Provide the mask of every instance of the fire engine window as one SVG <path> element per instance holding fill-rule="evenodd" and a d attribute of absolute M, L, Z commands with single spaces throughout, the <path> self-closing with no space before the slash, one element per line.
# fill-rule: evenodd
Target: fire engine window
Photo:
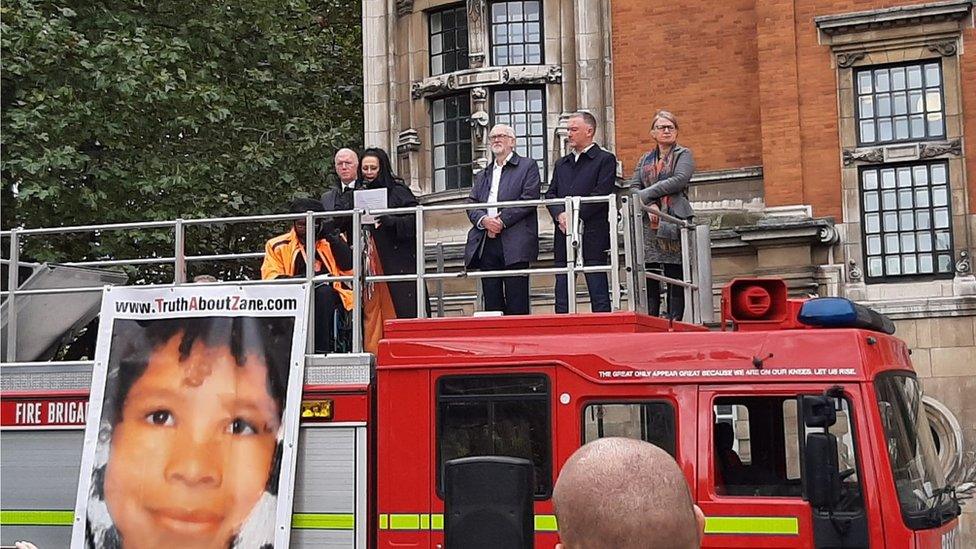
<path fill-rule="evenodd" d="M 668 402 L 644 402 L 640 403 L 611 403 L 589 404 L 583 410 L 583 444 L 599 438 L 608 437 L 621 437 L 637 439 L 652 443 L 668 452 L 672 457 L 676 455 L 676 441 L 675 412 L 673 406 Z"/>
<path fill-rule="evenodd" d="M 549 381 L 545 375 L 503 375 L 499 376 L 484 376 L 444 377 L 439 380 L 437 388 L 438 410 L 438 440 L 437 485 L 439 494 L 443 494 L 443 486 L 440 480 L 444 462 L 457 458 L 473 456 L 509 456 L 529 459 L 535 466 L 535 495 L 539 498 L 547 498 L 551 492 L 551 443 L 549 414 Z"/>
<path fill-rule="evenodd" d="M 800 428 L 796 396 L 773 397 L 734 397 L 717 399 L 714 406 L 713 447 L 715 454 L 715 467 L 714 476 L 716 493 L 725 495 L 802 497 L 802 447 L 806 433 L 817 429 Z M 837 437 L 839 467 L 843 477 L 844 502 L 840 508 L 849 510 L 862 505 L 854 449 L 854 440 L 849 403 L 842 399 L 836 423 L 828 430 Z"/>

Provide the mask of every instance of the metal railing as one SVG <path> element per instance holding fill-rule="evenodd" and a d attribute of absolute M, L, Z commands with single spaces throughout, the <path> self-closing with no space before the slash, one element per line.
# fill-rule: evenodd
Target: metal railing
<path fill-rule="evenodd" d="M 154 284 L 157 288 L 186 285 L 188 263 L 261 258 L 265 254 L 258 252 L 194 255 L 186 255 L 186 228 L 194 226 L 208 226 L 241 223 L 260 223 L 306 219 L 306 242 L 315 242 L 315 221 L 321 219 L 351 217 L 353 227 L 361 227 L 361 217 L 405 214 L 415 216 L 416 244 L 416 273 L 400 275 L 365 275 L 363 230 L 353 230 L 351 246 L 354 260 L 352 274 L 343 276 L 314 274 L 315 254 L 306 254 L 306 276 L 300 279 L 248 280 L 193 283 L 201 286 L 234 284 L 243 285 L 262 283 L 347 283 L 353 291 L 352 324 L 352 352 L 362 352 L 363 284 L 377 282 L 416 281 L 418 316 L 426 316 L 427 281 L 441 282 L 452 279 L 474 279 L 519 275 L 567 275 L 568 312 L 577 312 L 577 274 L 603 272 L 608 274 L 612 310 L 620 310 L 625 293 L 631 310 L 646 311 L 644 286 L 646 277 L 684 286 L 688 303 L 692 303 L 690 321 L 712 320 L 710 258 L 707 226 L 696 226 L 686 221 L 660 214 L 680 226 L 684 272 L 683 281 L 644 271 L 642 239 L 641 220 L 639 201 L 628 195 L 620 198 L 620 207 L 616 195 L 593 197 L 574 197 L 493 203 L 494 208 L 562 205 L 567 214 L 566 266 L 542 267 L 513 270 L 444 272 L 442 260 L 436 272 L 426 272 L 424 215 L 452 211 L 464 211 L 484 208 L 484 204 L 468 203 L 365 210 L 361 209 L 335 212 L 315 212 L 107 224 L 0 231 L 0 238 L 8 238 L 8 289 L 0 293 L 7 301 L 6 363 L 16 362 L 17 328 L 17 298 L 22 296 L 103 291 L 103 286 L 47 289 L 19 289 L 18 269 L 22 238 L 137 229 L 171 229 L 173 233 L 173 256 L 67 262 L 61 264 L 75 266 L 101 267 L 172 264 L 173 270 L 172 283 Z M 609 262 L 602 265 L 583 266 L 580 240 L 584 229 L 580 213 L 581 205 L 607 203 L 610 244 Z M 620 233 L 624 234 L 623 251 L 628 283 L 621 285 Z M 309 323 L 314 322 L 314 297 L 309 298 Z M 314 353 L 314 338 L 309 337 L 307 353 Z M 707 289 L 706 296 L 698 300 L 699 288 Z M 438 308 L 443 312 L 443 300 Z M 623 229 L 618 231 L 618 220 Z"/>
<path fill-rule="evenodd" d="M 678 226 L 681 252 L 682 280 L 676 279 L 647 270 L 644 255 L 643 234 L 644 212 L 651 212 L 650 208 L 642 204 L 636 195 L 622 197 L 622 210 L 630 214 L 625 216 L 633 230 L 625 229 L 624 234 L 633 238 L 628 244 L 631 248 L 626 257 L 634 259 L 628 270 L 632 274 L 630 285 L 633 290 L 631 297 L 635 309 L 644 312 L 648 310 L 646 282 L 650 279 L 684 288 L 684 315 L 682 320 L 694 323 L 714 323 L 710 242 L 710 226 L 706 224 L 695 224 L 688 220 L 678 218 L 661 211 L 653 211 L 653 214 Z"/>

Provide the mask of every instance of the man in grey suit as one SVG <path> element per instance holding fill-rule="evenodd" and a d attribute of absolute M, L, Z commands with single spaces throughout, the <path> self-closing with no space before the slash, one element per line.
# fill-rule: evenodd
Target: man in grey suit
<path fill-rule="evenodd" d="M 538 259 L 538 224 L 535 206 L 498 208 L 491 205 L 498 202 L 539 199 L 541 182 L 538 165 L 533 159 L 522 157 L 514 152 L 516 141 L 514 130 L 507 125 L 497 124 L 489 133 L 493 162 L 476 176 L 469 199 L 473 203 L 484 204 L 486 207 L 469 210 L 468 215 L 473 226 L 468 234 L 465 250 L 465 264 L 467 268 L 478 268 L 484 270 L 511 270 L 528 268 L 529 262 Z M 501 311 L 508 315 L 529 313 L 529 277 L 525 275 L 483 278 L 484 310 Z"/>

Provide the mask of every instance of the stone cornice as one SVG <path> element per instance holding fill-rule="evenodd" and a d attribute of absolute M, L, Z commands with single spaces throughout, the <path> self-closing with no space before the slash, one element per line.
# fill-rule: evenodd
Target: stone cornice
<path fill-rule="evenodd" d="M 944 158 L 962 155 L 962 139 L 955 139 L 946 141 L 907 143 L 899 143 L 876 147 L 858 148 L 847 148 L 842 151 L 842 159 L 844 167 L 849 167 L 859 164 L 877 164 L 885 162 L 906 161 L 916 161 L 921 159 Z"/>
<path fill-rule="evenodd" d="M 697 172 L 693 175 L 691 181 L 694 183 L 722 183 L 735 180 L 761 178 L 763 174 L 762 166 L 752 166 L 750 167 L 738 168 Z"/>
<path fill-rule="evenodd" d="M 943 2 L 937 2 L 842 14 L 815 17 L 814 21 L 818 29 L 826 35 L 831 36 L 848 33 L 945 21 L 959 21 L 965 18 L 972 12 L 973 0 L 951 0 Z"/>
<path fill-rule="evenodd" d="M 833 221 L 827 218 L 797 220 L 762 220 L 756 224 L 712 231 L 712 250 L 745 247 L 780 246 L 786 244 L 805 242 L 820 245 L 831 245 L 836 242 L 836 233 Z"/>
<path fill-rule="evenodd" d="M 457 90 L 469 89 L 484 86 L 505 85 L 553 84 L 562 82 L 562 68 L 558 65 L 525 65 L 520 66 L 494 67 L 471 69 L 430 77 L 412 82 L 411 87 L 411 95 L 414 100 L 447 93 Z"/>

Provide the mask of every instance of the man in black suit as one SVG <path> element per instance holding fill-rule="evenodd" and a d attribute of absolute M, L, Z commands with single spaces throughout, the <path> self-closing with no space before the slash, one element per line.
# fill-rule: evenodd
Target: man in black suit
<path fill-rule="evenodd" d="M 360 184 L 358 180 L 359 158 L 356 152 L 348 148 L 342 148 L 336 152 L 334 159 L 334 167 L 339 179 L 339 185 L 328 190 L 322 195 L 321 200 L 326 211 L 345 211 L 352 210 L 354 205 L 353 196 L 354 191 L 360 188 Z M 351 216 L 332 218 L 336 226 L 346 238 L 348 242 L 352 243 L 352 220 Z"/>
<path fill-rule="evenodd" d="M 535 206 L 498 208 L 491 203 L 521 200 L 534 200 L 540 197 L 540 178 L 538 164 L 532 159 L 520 156 L 514 151 L 516 140 L 514 131 L 509 125 L 497 124 L 489 133 L 491 150 L 494 158 L 488 167 L 478 174 L 469 197 L 469 202 L 483 204 L 484 208 L 467 210 L 472 226 L 468 234 L 465 250 L 465 267 L 486 270 L 503 270 L 526 269 L 538 256 L 538 222 Z M 503 311 L 506 315 L 529 314 L 529 277 L 525 275 L 483 278 L 484 310 Z"/>
<path fill-rule="evenodd" d="M 594 116 L 587 112 L 578 112 L 569 118 L 567 125 L 568 131 L 568 143 L 573 151 L 555 162 L 551 183 L 545 197 L 549 199 L 571 196 L 600 196 L 613 194 L 616 165 L 615 155 L 603 149 L 593 141 L 596 125 Z M 583 222 L 582 251 L 584 266 L 607 265 L 610 240 L 607 204 L 590 203 L 581 205 L 579 214 Z M 591 312 L 609 312 L 611 308 L 607 273 L 587 273 L 585 277 L 590 298 Z M 567 258 L 566 254 L 567 214 L 563 205 L 552 205 L 548 208 L 556 226 L 554 233 L 554 258 L 556 267 L 565 267 Z M 568 284 L 566 275 L 557 275 L 555 289 L 555 313 L 568 313 Z"/>

